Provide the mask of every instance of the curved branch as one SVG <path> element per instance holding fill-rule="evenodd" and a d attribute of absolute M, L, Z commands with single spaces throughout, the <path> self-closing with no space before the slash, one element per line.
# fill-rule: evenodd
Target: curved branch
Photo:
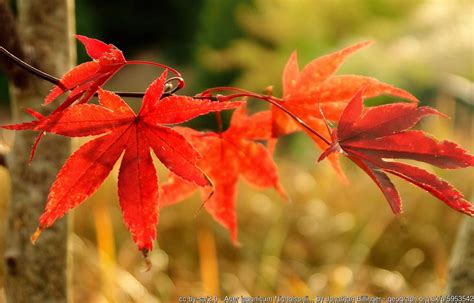
<path fill-rule="evenodd" d="M 28 72 L 38 77 L 62 88 L 67 89 L 61 83 L 59 78 L 53 76 L 39 69 L 34 67 L 21 59 L 10 52 L 4 47 L 0 45 L 0 54 L 1 54 L 8 59 L 4 61 L 15 65 L 23 70 Z M 167 79 L 167 83 L 171 83 L 173 81 L 177 81 L 176 87 L 172 87 L 169 91 L 165 92 L 162 97 L 170 96 L 185 86 L 183 78 L 180 76 Z M 114 91 L 114 93 L 122 97 L 143 98 L 145 92 L 128 92 Z M 179 73 L 173 69 L 166 66 L 156 65 L 158 66 L 167 68 L 171 70 L 175 73 Z M 129 61 L 133 64 L 138 64 L 143 61 Z M 98 96 L 97 92 L 94 96 Z M 1 14 L 0 17 L 1 20 Z"/>
<path fill-rule="evenodd" d="M 61 85 L 60 79 L 49 74 L 39 69 L 34 67 L 13 54 L 6 49 L 2 46 L 0 46 L 0 54 L 1 54 L 8 59 L 4 61 L 11 62 L 9 63 L 15 65 L 23 70 L 51 83 L 55 85 Z M 184 81 L 182 77 L 174 77 L 167 80 L 167 83 L 171 83 L 173 81 L 177 81 L 176 87 L 172 87 L 168 92 L 163 93 L 162 98 L 169 96 L 173 94 L 180 89 L 184 87 Z M 144 92 L 132 92 L 112 91 L 116 94 L 122 97 L 143 98 L 144 96 Z M 192 98 L 199 99 L 209 99 L 213 101 L 218 101 L 217 97 L 209 96 L 204 97 L 202 96 L 195 96 Z M 97 97 L 97 93 L 93 95 Z M 0 0 L 0 5 L 1 3 L 2 0 Z"/>
<path fill-rule="evenodd" d="M 210 99 L 212 92 L 226 90 L 233 90 L 239 93 L 223 96 L 216 97 L 220 101 L 228 100 L 241 97 L 250 97 L 259 100 L 267 102 L 271 104 L 288 115 L 302 127 L 320 139 L 329 146 L 331 142 L 306 123 L 306 122 L 286 108 L 282 103 L 282 100 L 268 95 L 257 94 L 243 89 L 232 87 L 214 87 L 206 90 L 194 97 Z"/>
<path fill-rule="evenodd" d="M 10 61 L 6 61 L 16 65 L 26 71 L 36 76 L 54 84 L 57 85 L 61 86 L 61 88 L 66 89 L 60 82 L 60 79 L 57 78 L 32 66 L 11 53 L 7 49 L 2 46 L 0 46 L 0 53 L 6 57 Z"/>
<path fill-rule="evenodd" d="M 60 79 L 32 66 L 10 52 L 2 46 L 0 46 L 0 54 L 2 54 L 4 58 L 7 58 L 7 60 L 2 60 L 0 61 L 8 62 L 20 68 L 20 70 L 25 71 L 34 75 L 55 85 L 61 86 Z M 141 98 L 144 96 L 144 92 L 113 92 L 120 96 L 125 97 Z M 94 95 L 97 96 L 97 94 Z"/>

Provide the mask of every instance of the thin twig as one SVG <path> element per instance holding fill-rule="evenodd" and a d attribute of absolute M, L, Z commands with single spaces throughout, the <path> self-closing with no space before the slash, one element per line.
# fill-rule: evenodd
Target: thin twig
<path fill-rule="evenodd" d="M 19 58 L 10 52 L 6 49 L 0 45 L 0 53 L 7 57 L 10 61 L 28 72 L 55 85 L 61 85 L 60 79 L 49 74 L 32 66 Z M 184 87 L 184 80 L 180 77 L 174 77 L 167 80 L 166 83 L 169 83 L 173 81 L 177 81 L 178 83 L 176 87 L 174 87 L 168 91 L 163 93 L 162 98 L 169 96 L 173 94 L 178 90 Z M 143 98 L 144 96 L 144 92 L 132 92 L 112 91 L 116 94 L 122 97 Z M 215 101 L 219 100 L 215 97 L 211 96 L 207 97 L 197 96 L 192 97 L 198 99 L 205 99 Z M 97 92 L 96 94 L 93 96 L 97 96 Z M 64 86 L 61 88 L 65 89 Z"/>
<path fill-rule="evenodd" d="M 215 91 L 230 90 L 236 91 L 239 93 L 223 96 L 219 99 L 220 101 L 232 99 L 242 97 L 249 97 L 253 98 L 270 103 L 288 115 L 294 120 L 301 126 L 320 139 L 328 145 L 331 145 L 331 142 L 306 123 L 306 122 L 286 108 L 282 103 L 282 100 L 279 99 L 272 96 L 257 94 L 243 89 L 231 87 L 215 87 L 213 88 L 209 88 L 197 96 L 202 95 L 205 97 Z"/>
<path fill-rule="evenodd" d="M 219 98 L 211 95 L 212 91 L 223 90 L 233 90 L 240 93 L 224 97 L 230 99 L 241 97 L 253 97 L 270 103 L 289 115 L 294 120 L 304 128 L 316 136 L 328 145 L 332 144 L 327 139 L 316 131 L 300 118 L 287 109 L 281 104 L 280 105 L 281 100 L 271 96 L 258 94 L 242 89 L 231 87 L 214 87 L 206 90 L 200 94 L 192 97 L 196 99 L 206 99 L 214 101 L 219 101 Z M 4 48 L 0 46 L 0 53 L 8 57 L 11 61 L 27 71 L 40 78 L 59 86 L 64 89 L 68 89 L 62 85 L 59 79 L 53 76 L 30 65 L 14 55 Z M 167 92 L 163 93 L 162 98 L 169 96 L 184 86 L 184 81 L 180 76 L 168 79 L 167 83 L 178 80 L 178 85 Z M 114 92 L 116 94 L 123 97 L 143 98 L 144 94 L 143 92 Z M 135 63 L 140 63 L 140 61 L 136 61 Z M 93 96 L 97 96 L 97 92 L 96 94 Z"/>
<path fill-rule="evenodd" d="M 14 55 L 8 51 L 8 50 L 1 46 L 0 47 L 0 53 L 7 57 L 14 63 L 18 66 L 24 69 L 34 75 L 47 81 L 59 86 L 64 89 L 67 89 L 60 83 L 60 79 L 57 78 L 32 66 L 27 63 Z"/>
<path fill-rule="evenodd" d="M 22 68 L 32 74 L 53 84 L 59 86 L 63 89 L 66 89 L 61 83 L 59 78 L 57 78 L 47 73 L 32 66 L 14 55 L 4 48 L 5 47 L 0 46 L 0 53 L 7 57 L 11 62 Z M 144 96 L 144 92 L 121 92 L 119 91 L 114 93 L 122 97 L 126 97 L 141 98 Z M 94 95 L 97 96 L 97 94 Z"/>

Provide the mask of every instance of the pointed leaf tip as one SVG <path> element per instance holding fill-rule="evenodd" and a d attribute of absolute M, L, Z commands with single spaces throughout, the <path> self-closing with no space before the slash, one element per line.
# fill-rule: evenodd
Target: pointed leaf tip
<path fill-rule="evenodd" d="M 37 149 L 42 137 L 44 136 L 45 132 L 43 131 L 39 133 L 37 137 L 36 137 L 31 150 L 29 159 L 28 163 L 30 166 L 35 156 L 36 152 Z"/>
<path fill-rule="evenodd" d="M 287 202 L 291 200 L 284 188 L 279 182 L 275 187 L 275 189 L 281 197 L 283 200 Z"/>
<path fill-rule="evenodd" d="M 45 116 L 38 112 L 30 108 L 28 108 L 24 111 L 26 112 L 30 115 L 38 120 L 41 120 L 45 118 Z"/>
<path fill-rule="evenodd" d="M 297 52 L 295 49 L 291 54 L 284 68 L 282 77 L 283 87 L 283 91 L 284 95 L 290 93 L 295 87 L 297 83 L 296 79 L 299 77 L 300 71 L 299 69 Z"/>
<path fill-rule="evenodd" d="M 196 211 L 194 215 L 195 218 L 199 215 L 201 211 L 204 207 L 207 202 L 214 196 L 216 190 L 214 184 L 211 183 L 212 187 L 210 192 L 205 199 L 204 198 L 200 206 Z"/>
<path fill-rule="evenodd" d="M 104 55 L 106 53 L 111 51 L 112 47 L 112 46 L 105 43 L 97 39 L 90 38 L 82 35 L 76 35 L 76 39 L 78 39 L 84 46 L 88 55 L 93 59 L 98 59 Z"/>
<path fill-rule="evenodd" d="M 232 242 L 233 246 L 237 248 L 241 248 L 242 246 L 242 245 L 237 238 L 237 235 L 233 236 L 232 234 L 231 239 L 232 237 Z"/>
<path fill-rule="evenodd" d="M 144 115 L 151 111 L 156 107 L 157 107 L 163 94 L 165 90 L 165 85 L 168 73 L 168 69 L 165 69 L 160 76 L 155 79 L 148 87 L 145 93 L 139 115 Z"/>
<path fill-rule="evenodd" d="M 152 267 L 152 263 L 149 257 L 149 250 L 145 248 L 140 250 L 143 256 L 145 264 L 145 269 L 144 267 L 143 272 L 148 272 L 150 271 Z"/>
<path fill-rule="evenodd" d="M 37 240 L 41 234 L 44 229 L 44 228 L 40 226 L 35 230 L 34 234 L 31 237 L 31 242 L 34 246 L 35 245 Z"/>

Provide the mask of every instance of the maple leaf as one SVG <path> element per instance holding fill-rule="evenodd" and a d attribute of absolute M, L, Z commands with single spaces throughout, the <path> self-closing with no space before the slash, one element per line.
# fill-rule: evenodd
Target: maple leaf
<path fill-rule="evenodd" d="M 330 139 L 330 135 L 323 120 L 320 109 L 325 113 L 325 118 L 331 121 L 337 121 L 348 102 L 360 88 L 364 87 L 364 97 L 372 97 L 387 94 L 403 98 L 416 103 L 418 99 L 406 91 L 379 81 L 373 78 L 359 75 L 333 75 L 347 57 L 364 47 L 368 46 L 372 42 L 362 42 L 313 60 L 300 71 L 296 52 L 292 53 L 284 69 L 282 80 L 283 86 L 283 100 L 282 105 L 305 122 L 312 128 L 326 139 Z M 276 107 L 272 105 L 272 133 L 274 138 L 297 131 L 305 130 L 319 148 L 324 149 L 328 146 L 324 141 L 304 129 L 286 114 Z M 342 180 L 346 180 L 336 158 L 333 154 L 330 158 L 331 163 Z M 274 146 L 276 142 L 273 140 L 270 145 Z"/>
<path fill-rule="evenodd" d="M 99 40 L 80 35 L 75 36 L 84 46 L 88 55 L 94 60 L 79 65 L 67 72 L 61 79 L 59 84 L 54 87 L 44 100 L 44 106 L 52 102 L 67 91 L 71 91 L 68 97 L 64 102 L 57 110 L 61 110 L 67 107 L 77 100 L 77 103 L 85 103 L 89 101 L 97 91 L 98 87 L 101 86 L 125 65 L 127 61 L 120 50 L 111 44 L 107 44 Z"/>
<path fill-rule="evenodd" d="M 68 91 L 71 92 L 64 102 L 51 113 L 54 114 L 63 110 L 75 102 L 78 104 L 87 103 L 94 95 L 100 86 L 104 84 L 127 63 L 121 51 L 111 44 L 106 44 L 99 40 L 80 35 L 75 36 L 85 47 L 88 54 L 93 60 L 76 66 L 64 75 L 59 82 L 44 99 L 44 106 L 49 104 Z M 27 109 L 27 112 L 37 119 L 36 121 L 22 123 L 10 126 L 10 129 L 21 130 L 34 129 L 40 123 L 45 123 L 49 118 L 42 115 L 31 109 Z M 35 152 L 44 133 L 40 132 L 33 145 L 30 157 L 30 162 L 34 157 Z"/>
<path fill-rule="evenodd" d="M 209 100 L 200 100 L 189 97 L 172 95 L 161 99 L 167 75 L 166 71 L 149 86 L 144 96 L 142 105 L 138 115 L 116 94 L 99 89 L 99 105 L 87 104 L 76 104 L 52 115 L 47 119 L 42 120 L 33 128 L 38 131 L 47 132 L 72 137 L 102 135 L 79 148 L 66 162 L 58 174 L 51 188 L 44 212 L 40 218 L 38 230 L 32 237 L 33 242 L 43 229 L 49 227 L 69 210 L 82 202 L 94 193 L 110 172 L 123 152 L 118 181 L 118 194 L 125 223 L 138 247 L 145 253 L 152 248 L 152 243 L 156 235 L 156 226 L 158 219 L 158 180 L 150 152 L 150 148 L 162 163 L 176 175 L 199 186 L 210 185 L 208 178 L 195 164 L 201 156 L 184 137 L 165 124 L 175 124 L 187 121 L 199 115 L 239 107 L 243 102 L 213 102 Z"/>
<path fill-rule="evenodd" d="M 186 136 L 201 154 L 203 158 L 196 164 L 209 176 L 214 185 L 214 194 L 209 198 L 212 189 L 206 188 L 201 188 L 201 193 L 205 209 L 221 224 L 228 229 L 234 244 L 238 244 L 237 237 L 237 220 L 235 211 L 236 189 L 238 179 L 240 174 L 251 184 L 259 188 L 273 187 L 286 199 L 286 195 L 280 184 L 276 166 L 270 154 L 263 144 L 254 141 L 270 139 L 270 111 L 262 111 L 247 117 L 246 108 L 243 106 L 234 111 L 229 129 L 219 134 L 211 132 L 203 133 L 187 128 L 180 128 L 180 132 Z M 175 175 L 171 175 L 167 183 L 163 184 L 160 205 L 165 206 L 179 202 L 188 197 L 199 187 Z"/>
<path fill-rule="evenodd" d="M 428 115 L 444 115 L 432 108 L 424 106 L 419 108 L 416 104 L 396 103 L 367 108 L 363 104 L 363 92 L 359 91 L 352 99 L 341 115 L 337 128 L 332 131 L 332 143 L 321 155 L 319 160 L 323 159 L 334 152 L 338 152 L 344 154 L 368 174 L 381 190 L 388 201 L 393 212 L 397 214 L 402 212 L 401 199 L 397 190 L 386 173 L 395 175 L 429 192 L 455 210 L 474 216 L 474 206 L 464 199 L 463 195 L 448 183 L 431 173 L 415 166 L 386 159 L 410 159 L 428 163 L 444 169 L 453 169 L 474 166 L 474 157 L 455 143 L 448 141 L 438 141 L 421 131 L 409 129 L 416 125 L 422 118 Z"/>

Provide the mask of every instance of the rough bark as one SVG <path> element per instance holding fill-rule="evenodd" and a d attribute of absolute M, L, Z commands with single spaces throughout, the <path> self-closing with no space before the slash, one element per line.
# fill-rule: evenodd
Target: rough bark
<path fill-rule="evenodd" d="M 446 293 L 449 295 L 474 295 L 474 218 L 465 218 L 460 227 L 453 250 L 448 278 L 447 288 Z"/>
<path fill-rule="evenodd" d="M 0 19 L 2 23 L 2 30 L 0 30 L 0 42 L 2 46 L 20 58 L 24 57 L 23 51 L 17 30 L 16 24 L 12 13 L 9 6 L 9 1 L 5 0 L 0 0 Z M 19 88 L 23 87 L 27 85 L 25 73 L 22 69 L 4 57 L 0 56 L 0 65 L 12 83 Z"/>
<path fill-rule="evenodd" d="M 68 302 L 68 293 L 67 220 L 63 219 L 56 223 L 54 227 L 44 231 L 34 247 L 29 239 L 37 226 L 39 217 L 44 209 L 48 191 L 60 167 L 70 153 L 70 144 L 67 139 L 56 136 L 47 136 L 42 140 L 32 165 L 28 164 L 30 150 L 36 134 L 29 132 L 17 132 L 15 139 L 15 143 L 7 157 L 7 163 L 11 175 L 12 197 L 10 202 L 7 226 L 5 255 L 6 281 L 5 289 L 8 302 Z M 53 75 L 61 75 L 71 68 L 75 58 L 75 49 L 73 40 L 74 18 L 74 0 L 19 0 L 17 4 L 18 12 L 17 27 L 23 59 L 33 65 Z M 23 74 L 20 80 L 11 79 L 12 116 L 15 122 L 30 120 L 24 113 L 24 109 L 30 107 L 39 109 L 39 105 L 52 86 L 43 80 Z M 3 19 L 1 31 L 8 30 L 12 26 L 4 26 Z M 0 0 L 0 4 L 6 5 L 4 0 Z"/>

